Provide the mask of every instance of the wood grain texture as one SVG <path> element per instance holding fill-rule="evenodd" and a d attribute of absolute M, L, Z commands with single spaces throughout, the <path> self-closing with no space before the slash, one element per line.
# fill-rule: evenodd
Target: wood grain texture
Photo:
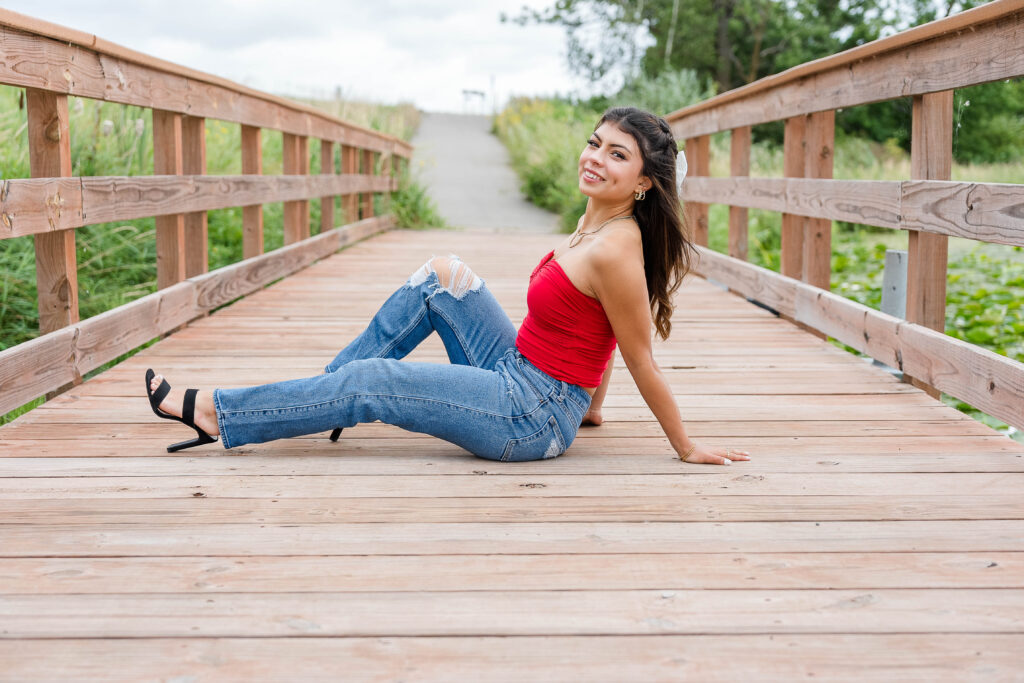
<path fill-rule="evenodd" d="M 252 204 L 243 207 L 243 258 L 247 259 L 262 254 L 264 250 L 263 211 L 262 204 Z M 253 126 L 241 125 L 241 169 L 243 175 L 261 175 L 263 171 L 262 154 L 262 134 L 261 129 Z"/>
<path fill-rule="evenodd" d="M 480 460 L 448 442 L 381 424 L 356 425 L 333 444 L 321 433 L 226 451 L 216 444 L 172 455 L 164 449 L 183 429 L 153 417 L 138 385 L 145 367 L 161 370 L 178 387 L 242 386 L 320 373 L 325 359 L 362 330 L 370 314 L 431 254 L 458 250 L 515 322 L 522 320 L 528 273 L 558 236 L 431 231 L 388 231 L 265 287 L 258 285 L 337 247 L 329 233 L 243 263 L 178 284 L 179 303 L 160 302 L 185 313 L 230 303 L 0 429 L 0 569 L 5 637 L 0 643 L 5 675 L 21 678 L 306 678 L 329 677 L 435 680 L 677 680 L 833 678 L 953 678 L 969 668 L 1012 679 L 1022 641 L 1021 603 L 1023 447 L 864 362 L 698 277 L 689 277 L 676 294 L 675 333 L 653 350 L 692 436 L 711 447 L 748 448 L 755 459 L 729 468 L 681 464 L 637 391 L 619 354 L 601 426 L 581 429 L 568 453 L 546 461 L 507 463 Z M 845 309 L 815 303 L 805 282 L 761 279 L 737 268 L 736 273 L 806 317 L 824 310 L 834 326 L 851 326 Z M 407 357 L 412 362 L 448 362 L 443 345 L 432 337 Z M 56 362 L 75 342 L 45 349 Z M 373 218 L 353 226 L 370 232 L 381 225 Z"/>
<path fill-rule="evenodd" d="M 903 97 L 934 93 L 1024 75 L 1024 50 L 1020 49 L 1024 32 L 1024 8 L 1018 0 L 987 3 L 993 6 L 982 12 L 967 12 L 900 35 L 884 38 L 834 56 L 808 63 L 673 113 L 667 117 L 677 138 L 686 138 L 813 113 Z"/>
<path fill-rule="evenodd" d="M 321 212 L 321 223 L 318 231 L 322 233 L 334 228 L 334 195 L 321 196 L 320 206 Z M 324 175 L 335 174 L 334 153 L 335 144 L 326 140 L 321 140 L 321 147 L 320 156 L 321 164 L 320 173 Z"/>
<path fill-rule="evenodd" d="M 730 205 L 729 212 L 729 246 L 728 253 L 735 258 L 747 261 L 749 224 L 747 207 Z M 731 132 L 730 151 L 730 177 L 745 177 L 750 175 L 750 160 L 751 128 L 748 126 L 735 129 Z"/>
<path fill-rule="evenodd" d="M 192 70 L 127 49 L 91 35 L 67 29 L 0 9 L 0 83 L 62 93 L 274 129 L 297 135 L 307 135 L 409 157 L 413 147 L 402 140 L 333 117 L 318 109 L 254 90 L 211 75 Z"/>
<path fill-rule="evenodd" d="M 710 136 L 700 136 L 686 141 L 685 148 L 689 166 L 689 172 L 688 177 L 705 177 L 710 175 Z M 684 207 L 684 216 L 687 228 L 693 242 L 699 245 L 708 245 L 708 205 L 698 202 L 685 202 Z"/>
<path fill-rule="evenodd" d="M 206 211 L 192 211 L 184 214 L 185 256 L 185 268 L 186 278 L 208 272 L 208 224 Z M 204 175 L 206 171 L 206 150 L 205 119 L 192 116 L 183 116 L 182 121 L 182 175 Z"/>
<path fill-rule="evenodd" d="M 150 214 L 155 216 L 157 260 L 157 285 L 160 290 L 173 285 L 186 279 L 186 254 L 184 216 L 181 212 L 185 207 L 175 206 L 172 213 Z M 183 150 L 182 115 L 176 112 L 153 109 L 154 174 L 182 176 L 183 172 Z"/>
<path fill-rule="evenodd" d="M 781 221 L 780 271 L 783 275 L 797 279 L 803 279 L 803 246 L 805 217 L 787 212 L 788 202 L 782 206 L 783 212 Z M 805 175 L 806 153 L 806 117 L 801 115 L 786 119 L 784 130 L 783 173 L 786 178 L 801 178 Z"/>

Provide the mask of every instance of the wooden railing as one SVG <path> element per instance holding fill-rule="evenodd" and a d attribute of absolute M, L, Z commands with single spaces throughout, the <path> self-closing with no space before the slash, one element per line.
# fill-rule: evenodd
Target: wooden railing
<path fill-rule="evenodd" d="M 783 72 L 672 113 L 667 117 L 677 138 L 685 141 L 691 171 L 682 191 L 688 222 L 702 251 L 698 272 L 773 308 L 793 320 L 899 369 L 934 396 L 943 391 L 1024 430 L 1024 365 L 944 334 L 948 235 L 1009 245 L 1024 245 L 1024 185 L 952 182 L 953 89 L 1024 75 L 1024 1 L 998 0 L 973 10 Z M 909 234 L 906 322 L 830 293 L 831 220 L 906 230 Z M 835 109 L 902 97 L 912 97 L 911 178 L 903 181 L 832 180 Z M 780 274 L 747 263 L 747 208 L 782 212 Z M 749 178 L 751 126 L 784 119 L 784 178 Z M 729 204 L 729 257 L 707 249 L 709 203 Z M 710 178 L 710 134 L 731 130 L 731 178 Z"/>
<path fill-rule="evenodd" d="M 393 225 L 391 216 L 374 217 L 373 194 L 397 190 L 397 162 L 410 157 L 412 147 L 399 139 L 345 122 L 314 108 L 254 90 L 117 46 L 97 37 L 0 9 L 0 84 L 25 87 L 31 179 L 0 180 L 0 239 L 33 235 L 35 240 L 41 337 L 0 352 L 0 414 L 61 387 L 80 382 L 83 374 L 150 340 L 332 252 L 346 243 Z M 79 322 L 75 230 L 84 225 L 156 217 L 157 292 L 100 315 Z M 153 109 L 154 176 L 73 177 L 68 117 L 69 95 Z M 243 207 L 243 262 L 207 273 L 207 210 L 239 206 Z M 241 176 L 206 176 L 205 121 L 209 118 L 241 124 Z M 284 247 L 264 255 L 262 203 L 284 202 Z M 283 175 L 262 175 L 262 130 L 280 131 L 283 136 Z M 321 140 L 321 174 L 309 175 L 309 137 Z M 309 199 L 322 198 L 320 234 L 311 238 Z M 334 197 L 342 194 L 345 228 L 335 230 Z M 341 174 L 334 170 L 335 145 L 341 145 Z"/>

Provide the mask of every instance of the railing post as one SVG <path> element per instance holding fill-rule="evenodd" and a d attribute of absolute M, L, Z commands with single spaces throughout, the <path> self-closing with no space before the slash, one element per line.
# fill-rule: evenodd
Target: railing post
<path fill-rule="evenodd" d="M 810 178 L 831 179 L 833 175 L 835 111 L 830 110 L 808 114 L 805 124 L 805 147 L 804 176 Z M 821 289 L 830 290 L 831 262 L 831 220 L 818 218 L 805 218 L 804 223 L 802 270 L 802 280 Z"/>
<path fill-rule="evenodd" d="M 79 321 L 76 249 L 74 229 L 34 235 L 40 335 L 45 334 Z M 70 177 L 72 171 L 67 96 L 26 87 L 27 126 L 29 141 L 30 171 L 32 178 L 53 177 Z"/>
<path fill-rule="evenodd" d="M 243 258 L 249 258 L 262 254 L 264 250 L 263 219 L 263 212 L 262 205 L 257 204 L 243 207 Z M 242 124 L 241 129 L 241 157 L 242 173 L 246 175 L 262 175 L 262 160 L 261 128 Z"/>
<path fill-rule="evenodd" d="M 342 173 L 345 174 L 353 175 L 358 173 L 358 162 L 357 149 L 348 145 L 342 145 Z M 345 224 L 356 222 L 359 218 L 358 195 L 354 193 L 349 193 L 344 196 L 342 205 L 345 213 Z"/>
<path fill-rule="evenodd" d="M 374 196 L 373 192 L 367 192 L 360 195 L 361 203 L 361 218 L 368 218 L 374 216 Z M 361 173 L 366 176 L 370 176 L 375 175 L 375 158 L 373 150 L 366 150 L 362 151 L 362 164 Z"/>
<path fill-rule="evenodd" d="M 307 137 L 287 133 L 283 133 L 283 171 L 285 175 L 308 176 L 309 170 L 308 141 Z M 309 236 L 309 200 L 284 201 L 284 244 L 291 244 L 302 240 Z"/>
<path fill-rule="evenodd" d="M 729 256 L 743 260 L 748 260 L 748 234 L 749 228 L 748 209 L 745 207 L 729 206 Z M 730 159 L 730 176 L 735 177 L 748 177 L 750 172 L 751 126 L 745 126 L 731 130 Z"/>
<path fill-rule="evenodd" d="M 206 211 L 184 213 L 185 259 L 185 277 L 191 277 L 208 272 L 208 219 Z M 206 156 L 205 119 L 200 117 L 182 116 L 182 167 L 184 175 L 206 175 Z"/>
<path fill-rule="evenodd" d="M 334 228 L 334 209 L 335 195 L 321 197 L 321 221 L 320 232 L 324 233 Z M 327 140 L 321 140 L 321 173 L 331 175 L 335 174 L 334 153 L 334 143 Z"/>
<path fill-rule="evenodd" d="M 689 176 L 710 176 L 710 135 L 703 135 L 685 141 L 685 151 L 689 167 Z M 687 202 L 684 208 L 687 224 L 690 228 L 694 243 L 703 246 L 708 246 L 708 220 L 709 208 L 707 204 L 692 202 Z"/>
<path fill-rule="evenodd" d="M 908 265 L 906 310 L 907 320 L 941 332 L 945 330 L 946 294 L 948 243 L 948 236 L 911 230 L 908 234 Z M 953 115 L 953 90 L 913 96 L 911 155 L 911 178 L 919 180 L 949 180 L 951 176 Z M 941 392 L 925 383 L 910 377 L 911 382 L 937 399 Z"/>
<path fill-rule="evenodd" d="M 157 261 L 157 281 L 158 289 L 162 289 L 186 279 L 186 267 L 184 220 L 183 214 L 155 216 Z M 154 109 L 152 113 L 153 119 L 154 175 L 183 175 L 183 165 L 182 114 Z"/>
<path fill-rule="evenodd" d="M 803 272 L 803 257 L 804 217 L 783 212 L 781 224 L 780 271 L 782 275 L 801 280 Z M 804 176 L 805 152 L 805 115 L 800 115 L 786 118 L 784 136 L 784 176 L 788 178 L 799 178 Z"/>

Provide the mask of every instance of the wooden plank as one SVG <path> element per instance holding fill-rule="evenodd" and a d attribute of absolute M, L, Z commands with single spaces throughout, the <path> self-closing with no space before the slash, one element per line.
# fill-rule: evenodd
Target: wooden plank
<path fill-rule="evenodd" d="M 827 111 L 808 115 L 805 127 L 804 164 L 804 174 L 808 177 L 830 179 L 833 175 L 835 111 Z M 804 219 L 802 270 L 802 280 L 812 285 L 825 290 L 830 289 L 831 273 L 831 221 L 823 219 Z"/>
<path fill-rule="evenodd" d="M 740 260 L 747 260 L 748 244 L 748 213 L 745 207 L 729 205 L 729 255 Z M 750 170 L 751 127 L 747 126 L 731 130 L 730 159 L 730 175 L 734 177 L 749 176 Z"/>
<path fill-rule="evenodd" d="M 365 555 L 370 547 L 375 555 L 444 554 L 508 554 L 627 553 L 683 553 L 698 548 L 707 553 L 806 552 L 809 547 L 816 552 L 1024 552 L 1019 520 L 991 520 L 786 522 L 524 522 L 495 524 L 485 523 L 402 523 L 285 525 L 160 523 L 107 525 L 56 524 L 25 526 L 0 524 L 0 557 L 23 557 L 224 556 Z"/>
<path fill-rule="evenodd" d="M 1018 45 L 1024 25 L 1024 13 L 1018 1 L 998 2 L 984 12 L 968 12 L 864 45 L 834 56 L 807 63 L 668 115 L 668 119 L 677 138 L 686 138 L 813 113 L 902 97 L 934 93 L 1024 75 L 1024 53 L 1008 47 Z"/>
<path fill-rule="evenodd" d="M 74 232 L 69 229 L 36 235 L 34 241 L 40 334 L 45 334 L 79 321 L 77 266 Z M 37 178 L 71 177 L 71 156 L 67 96 L 27 87 L 25 95 L 31 176 Z M 48 217 L 61 213 L 59 193 L 51 209 L 40 213 Z M 5 211 L 3 224 L 10 229 L 11 219 Z"/>
<path fill-rule="evenodd" d="M 945 332 L 947 263 L 948 259 L 948 237 L 911 230 L 908 235 L 908 252 L 906 306 L 906 319 L 934 330 Z M 912 117 L 911 174 L 914 179 L 946 180 L 950 178 L 952 161 L 953 109 L 953 90 L 914 97 Z M 905 379 L 937 398 L 941 395 L 938 389 L 909 374 Z"/>
<path fill-rule="evenodd" d="M 155 222 L 156 229 L 158 289 L 163 289 L 186 279 L 186 260 L 184 218 L 180 212 L 171 214 L 157 215 Z M 174 112 L 153 109 L 154 175 L 183 175 L 183 164 L 182 115 Z"/>
<path fill-rule="evenodd" d="M 210 637 L 333 636 L 461 636 L 493 634 L 497 628 L 506 635 L 758 634 L 766 631 L 799 633 L 1021 633 L 1024 589 L 873 589 L 869 591 L 831 590 L 683 590 L 667 579 L 664 590 L 642 591 L 509 591 L 227 594 L 215 596 L 186 594 L 132 594 L 78 595 L 70 602 L 65 596 L 25 595 L 3 596 L 6 638 L 72 637 L 113 638 L 168 637 L 192 628 L 192 635 Z"/>
<path fill-rule="evenodd" d="M 335 199 L 333 195 L 321 196 L 320 208 L 321 206 L 321 219 L 320 232 L 323 233 L 334 228 L 334 201 Z M 321 167 L 320 172 L 324 175 L 335 174 L 334 153 L 334 143 L 326 140 L 321 140 L 321 149 L 320 153 Z"/>
<path fill-rule="evenodd" d="M 918 325 L 902 321 L 844 298 L 747 263 L 704 249 L 697 271 L 737 291 L 754 298 L 883 362 L 920 379 L 1020 429 L 1024 428 L 1024 364 Z"/>
<path fill-rule="evenodd" d="M 206 211 L 187 212 L 183 215 L 185 242 L 185 268 L 186 278 L 208 272 L 208 226 Z M 206 152 L 205 119 L 193 116 L 183 116 L 182 121 L 182 171 L 184 175 L 204 175 L 206 171 Z"/>
<path fill-rule="evenodd" d="M 70 381 L 165 332 L 181 325 L 199 315 L 310 263 L 345 245 L 391 227 L 394 219 L 386 216 L 340 228 L 288 249 L 282 249 L 194 278 L 36 339 L 0 352 L 0 411 L 6 412 Z"/>
<path fill-rule="evenodd" d="M 304 175 L 308 173 L 308 159 L 302 154 L 304 137 L 284 133 L 282 146 L 283 164 L 283 171 L 285 175 Z M 286 201 L 283 208 L 284 216 L 284 244 L 288 245 L 296 243 L 304 239 L 304 206 L 303 201 Z M 305 215 L 309 215 L 307 209 Z"/>
<path fill-rule="evenodd" d="M 342 145 L 341 152 L 342 174 L 358 175 L 358 158 L 356 149 L 348 145 Z M 354 222 L 359 219 L 358 196 L 351 192 L 343 193 L 342 204 L 343 210 L 346 215 L 345 222 Z"/>
<path fill-rule="evenodd" d="M 800 553 L 689 553 L 641 554 L 337 556 L 222 558 L 175 557 L 163 558 L 17 558 L 0 560 L 0 571 L 5 577 L 5 595 L 105 593 L 113 587 L 120 593 L 246 593 L 408 590 L 459 591 L 470 585 L 483 590 L 635 590 L 663 588 L 669 575 L 674 586 L 684 589 L 725 589 L 755 584 L 759 589 L 793 590 L 806 588 L 808 574 L 836 589 L 939 588 L 1019 588 L 1017 578 L 1024 569 L 1023 553 Z"/>
<path fill-rule="evenodd" d="M 262 204 L 252 204 L 243 207 L 243 258 L 247 259 L 262 254 L 264 250 L 263 215 Z M 244 176 L 261 175 L 263 171 L 262 156 L 262 142 L 261 129 L 253 126 L 241 125 L 241 169 Z"/>
<path fill-rule="evenodd" d="M 418 681 L 611 680 L 661 681 L 674 680 L 731 681 L 748 678 L 753 670 L 761 680 L 786 681 L 814 678 L 826 680 L 952 680 L 978 670 L 995 680 L 1012 680 L 1019 671 L 1019 652 L 1024 645 L 1024 636 L 1009 634 L 732 634 L 728 637 L 700 635 L 564 636 L 495 636 L 449 637 L 209 639 L 194 638 L 104 640 L 86 639 L 27 639 L 0 642 L 0 657 L 10 664 L 9 672 L 15 679 L 40 680 L 58 670 L 75 679 L 120 681 L 168 678 L 184 680 L 234 680 L 242 670 L 249 681 L 276 681 L 297 676 L 331 680 L 342 670 L 350 680 L 402 680 L 413 676 Z"/>
<path fill-rule="evenodd" d="M 689 172 L 688 177 L 710 176 L 710 136 L 702 136 L 686 140 L 685 151 L 689 165 Z M 684 217 L 692 240 L 695 244 L 707 246 L 708 242 L 708 216 L 709 208 L 707 204 L 696 202 L 685 202 L 684 207 Z"/>
<path fill-rule="evenodd" d="M 392 497 L 340 499 L 320 497 L 274 498 L 268 506 L 267 497 L 223 498 L 209 489 L 198 487 L 173 498 L 110 498 L 94 495 L 46 500 L 19 498 L 0 504 L 8 524 L 44 524 L 55 523 L 86 525 L 121 524 L 127 519 L 140 523 L 160 523 L 171 518 L 187 524 L 225 524 L 414 523 L 425 524 L 471 522 L 505 523 L 588 522 L 797 522 L 814 519 L 820 522 L 853 521 L 899 521 L 980 520 L 1012 516 L 1018 519 L 1024 510 L 1017 494 L 954 496 L 946 494 L 904 496 L 897 500 L 892 495 L 834 496 L 741 495 L 703 496 L 691 502 L 658 493 L 614 497 L 583 495 L 564 496 L 540 495 L 527 501 L 518 496 L 440 497 Z M 361 478 L 346 482 L 346 489 L 358 484 Z M 203 505 L 194 504 L 193 498 L 203 498 Z"/>
<path fill-rule="evenodd" d="M 363 150 L 361 153 L 361 174 L 366 175 L 376 175 L 375 160 L 375 156 L 371 150 Z M 365 193 L 360 196 L 361 219 L 374 216 L 374 195 L 371 193 Z"/>
<path fill-rule="evenodd" d="M 804 224 L 806 219 L 800 216 L 784 212 L 782 216 L 781 231 L 780 271 L 783 275 L 796 279 L 802 279 L 803 271 L 803 254 Z M 805 129 L 806 125 L 805 116 L 795 116 L 785 120 L 784 143 L 784 175 L 788 178 L 805 176 L 806 151 Z"/>
<path fill-rule="evenodd" d="M 404 157 L 411 156 L 412 146 L 402 140 L 335 118 L 316 108 L 257 91 L 208 74 L 189 69 L 130 50 L 93 36 L 0 10 L 0 43 L 4 47 L 0 64 L 0 83 L 92 98 L 275 129 L 298 135 L 309 135 L 382 151 L 390 150 Z M 61 35 L 56 41 L 49 36 Z"/>

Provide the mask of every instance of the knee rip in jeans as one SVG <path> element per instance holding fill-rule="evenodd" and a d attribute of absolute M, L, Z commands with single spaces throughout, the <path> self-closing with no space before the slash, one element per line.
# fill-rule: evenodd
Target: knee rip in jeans
<path fill-rule="evenodd" d="M 438 291 L 445 291 L 460 301 L 469 291 L 478 291 L 484 282 L 465 264 L 454 255 L 449 257 L 435 257 L 429 260 L 412 274 L 408 281 L 408 285 L 413 287 L 421 285 L 428 278 L 431 273 L 436 273 L 438 278 Z"/>

